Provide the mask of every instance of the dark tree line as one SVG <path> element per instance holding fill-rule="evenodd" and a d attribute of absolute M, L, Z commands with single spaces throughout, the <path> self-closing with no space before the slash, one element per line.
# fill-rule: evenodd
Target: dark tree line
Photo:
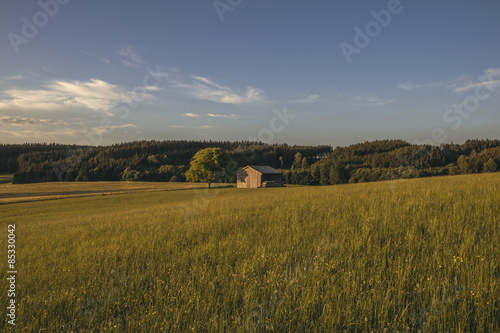
<path fill-rule="evenodd" d="M 134 142 L 97 147 L 81 146 L 69 146 L 53 144 L 0 145 L 0 172 L 14 172 L 14 183 L 26 183 L 50 181 L 108 181 L 129 180 L 152 181 L 185 181 L 185 173 L 189 167 L 189 162 L 196 152 L 205 148 L 221 148 L 228 152 L 232 160 L 238 165 L 243 166 L 248 164 L 267 165 L 284 169 L 290 168 L 294 160 L 295 154 L 299 152 L 311 160 L 318 158 L 331 152 L 331 146 L 292 146 L 284 144 L 275 144 L 271 145 L 253 142 L 205 141 L 136 141 Z"/>
<path fill-rule="evenodd" d="M 488 172 L 496 172 L 500 165 L 500 140 L 467 140 L 463 145 L 451 144 L 444 144 L 439 146 L 423 145 L 415 145 L 399 140 L 381 140 L 352 145 L 347 147 L 338 147 L 325 158 L 311 164 L 299 154 L 295 156 L 295 161 L 290 170 L 283 170 L 284 181 L 291 184 L 314 185 L 326 185 L 352 183 L 436 176 Z"/>
<path fill-rule="evenodd" d="M 444 144 L 439 146 L 423 145 L 414 145 L 401 140 L 381 140 L 356 144 L 345 147 L 336 147 L 333 151 L 330 146 L 292 146 L 284 144 L 275 144 L 271 145 L 254 142 L 204 141 L 140 141 L 97 147 L 49 144 L 0 145 L 0 172 L 15 172 L 14 183 L 25 183 L 51 181 L 116 181 L 125 180 L 148 181 L 185 181 L 185 174 L 189 167 L 189 162 L 197 151 L 206 148 L 220 148 L 227 151 L 233 163 L 241 167 L 247 165 L 269 165 L 282 171 L 284 182 L 290 184 L 317 185 L 326 185 L 398 179 L 487 172 L 496 172 L 500 165 L 500 140 L 468 140 L 463 144 Z"/>

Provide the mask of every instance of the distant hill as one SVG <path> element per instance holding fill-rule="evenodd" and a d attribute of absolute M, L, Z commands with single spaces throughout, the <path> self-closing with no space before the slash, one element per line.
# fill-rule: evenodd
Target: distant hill
<path fill-rule="evenodd" d="M 496 172 L 500 163 L 500 140 L 475 139 L 467 141 L 463 144 L 444 144 L 439 146 L 423 145 L 414 145 L 402 140 L 381 140 L 356 144 L 345 147 L 317 146 L 292 146 L 285 144 L 265 144 L 256 142 L 202 141 L 140 141 L 97 147 L 54 144 L 38 144 L 0 145 L 0 173 L 7 172 L 14 173 L 14 183 L 25 183 L 51 181 L 109 181 L 130 180 L 153 181 L 183 181 L 191 159 L 198 150 L 210 147 L 218 147 L 227 150 L 233 160 L 233 170 L 249 164 L 268 165 L 282 170 L 284 181 L 289 184 L 324 185 L 434 176 L 488 172 Z M 233 177 L 227 181 L 235 181 Z"/>
<path fill-rule="evenodd" d="M 235 167 L 250 164 L 262 164 L 284 169 L 290 168 L 294 160 L 294 156 L 299 153 L 312 161 L 333 151 L 331 146 L 292 146 L 285 144 L 266 144 L 255 142 L 203 141 L 156 141 L 138 141 L 99 147 L 53 144 L 36 144 L 0 145 L 0 172 L 9 172 L 14 173 L 14 183 L 25 183 L 51 181 L 103 181 L 133 180 L 152 181 L 184 181 L 184 174 L 187 170 L 191 159 L 198 150 L 210 147 L 218 147 L 228 151 L 234 162 Z"/>
<path fill-rule="evenodd" d="M 299 184 L 313 184 L 326 185 L 348 183 L 366 182 L 407 178 L 414 178 L 446 175 L 465 174 L 497 171 L 500 164 L 500 140 L 475 140 L 467 140 L 463 145 L 453 144 L 444 144 L 439 146 L 425 145 L 416 145 L 400 140 L 383 140 L 356 144 L 345 147 L 338 147 L 325 158 L 308 167 L 300 167 L 300 163 L 295 163 L 291 169 L 284 172 L 285 182 Z"/>

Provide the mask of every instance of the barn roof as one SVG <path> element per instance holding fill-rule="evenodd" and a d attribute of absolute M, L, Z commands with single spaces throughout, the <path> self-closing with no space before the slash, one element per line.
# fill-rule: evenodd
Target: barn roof
<path fill-rule="evenodd" d="M 281 174 L 281 172 L 269 166 L 260 166 L 250 165 L 242 169 L 251 168 L 263 174 Z"/>

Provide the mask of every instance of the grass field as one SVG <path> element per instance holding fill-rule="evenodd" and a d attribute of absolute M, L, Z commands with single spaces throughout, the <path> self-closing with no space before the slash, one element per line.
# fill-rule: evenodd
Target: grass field
<path fill-rule="evenodd" d="M 198 183 L 174 183 L 136 182 L 63 182 L 60 183 L 15 184 L 17 185 L 7 184 L 0 186 L 0 204 L 5 203 L 28 202 L 32 201 L 49 200 L 88 196 L 132 193 L 154 191 L 184 190 L 187 189 L 201 189 L 207 187 L 207 185 Z M 228 184 L 213 184 L 212 187 L 231 187 L 234 185 Z"/>
<path fill-rule="evenodd" d="M 322 187 L 291 187 L 287 188 L 145 191 L 6 204 L 0 205 L 1 249 L 7 252 L 7 224 L 16 224 L 17 332 L 186 332 L 419 332 L 500 332 L 500 173 Z M 37 187 L 77 186 L 73 191 L 85 191 L 85 183 L 73 184 L 34 184 L 27 193 L 34 193 Z M 1 299 L 4 307 L 8 287 L 6 278 L 0 280 Z M 17 192 L 15 184 L 7 189 L 0 187 L 0 194 Z M 5 319 L 0 322 L 0 331 L 9 328 Z M 7 271 L 6 260 L 2 260 L 2 271 Z"/>

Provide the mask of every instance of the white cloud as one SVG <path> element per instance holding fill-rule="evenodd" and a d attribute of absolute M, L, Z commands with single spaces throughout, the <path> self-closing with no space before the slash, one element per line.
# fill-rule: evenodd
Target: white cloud
<path fill-rule="evenodd" d="M 500 68 L 489 68 L 485 70 L 484 69 L 482 74 L 477 79 L 473 79 L 468 77 L 466 81 L 461 85 L 456 86 L 454 90 L 457 94 L 458 93 L 466 92 L 472 89 L 484 87 L 491 90 L 500 85 Z"/>
<path fill-rule="evenodd" d="M 24 79 L 24 76 L 22 75 L 13 75 L 15 76 L 11 76 L 4 78 L 7 80 L 20 80 Z"/>
<path fill-rule="evenodd" d="M 200 117 L 200 114 L 190 113 L 185 113 L 181 115 L 183 116 L 195 118 Z"/>
<path fill-rule="evenodd" d="M 140 65 L 145 65 L 146 63 L 141 58 L 133 49 L 130 45 L 119 50 L 118 54 L 125 59 L 120 60 L 125 66 L 137 68 Z"/>
<path fill-rule="evenodd" d="M 16 137 L 24 137 L 28 138 L 31 136 L 38 138 L 51 139 L 62 136 L 69 135 L 73 136 L 98 135 L 109 133 L 116 129 L 131 128 L 137 128 L 138 126 L 134 124 L 129 124 L 113 125 L 112 123 L 108 125 L 88 126 L 85 122 L 81 122 L 58 120 L 31 118 L 19 116 L 0 116 L 0 130 L 1 132 L 10 134 Z"/>
<path fill-rule="evenodd" d="M 460 93 L 468 91 L 477 87 L 493 88 L 499 85 L 500 85 L 500 80 L 491 80 L 489 81 L 473 83 L 470 83 L 466 85 L 458 87 L 455 90 L 456 93 Z"/>
<path fill-rule="evenodd" d="M 320 95 L 316 94 L 311 94 L 306 97 L 302 99 L 289 101 L 292 103 L 300 103 L 307 104 L 314 103 L 318 101 L 320 97 Z"/>
<path fill-rule="evenodd" d="M 27 128 L 19 129 L 15 128 L 9 129 L 0 129 L 0 133 L 5 133 L 15 137 L 21 138 L 43 140 L 54 140 L 66 138 L 66 140 L 81 136 L 82 139 L 85 139 L 85 135 L 101 135 L 109 133 L 116 129 L 127 128 L 131 127 L 136 128 L 138 126 L 131 124 L 125 124 L 121 125 L 114 125 L 93 127 L 75 128 L 68 127 L 62 128 L 45 128 L 41 129 L 37 128 Z"/>
<path fill-rule="evenodd" d="M 110 64 L 111 62 L 111 60 L 107 58 L 97 55 L 91 52 L 84 52 L 84 54 L 95 58 L 102 62 L 106 64 Z"/>
<path fill-rule="evenodd" d="M 128 128 L 133 127 L 133 128 L 137 128 L 139 126 L 132 124 L 123 124 L 121 125 L 110 125 L 104 126 L 92 127 L 87 129 L 83 129 L 80 133 L 93 135 L 98 134 L 96 135 L 104 134 L 108 133 L 116 129 Z"/>
<path fill-rule="evenodd" d="M 154 97 L 147 93 L 142 93 L 127 91 L 121 87 L 96 79 L 91 79 L 88 81 L 68 81 L 56 80 L 48 82 L 44 85 L 44 89 L 33 90 L 11 89 L 4 91 L 5 98 L 0 98 L 0 109 L 16 109 L 53 111 L 68 110 L 68 108 L 83 108 L 107 116 L 112 116 L 111 108 L 122 102 L 139 101 L 151 101 Z"/>
<path fill-rule="evenodd" d="M 233 114 L 228 115 L 222 114 L 217 114 L 207 113 L 207 116 L 210 117 L 222 118 L 233 119 L 239 119 L 240 117 L 239 115 Z"/>
<path fill-rule="evenodd" d="M 121 63 L 124 65 L 128 67 L 134 68 L 138 68 L 139 67 L 138 65 L 131 62 L 127 60 L 123 60 L 122 58 Z"/>
<path fill-rule="evenodd" d="M 458 79 L 445 82 L 436 82 L 424 84 L 420 84 L 414 83 L 410 81 L 403 83 L 398 84 L 398 88 L 403 90 L 412 91 L 424 88 L 437 88 L 441 87 L 448 88 L 452 88 L 458 85 L 462 80 L 463 82 L 464 78 L 460 78 Z"/>
<path fill-rule="evenodd" d="M 145 86 L 144 89 L 148 91 L 160 91 L 161 89 L 161 88 L 157 86 L 152 85 L 150 86 Z"/>
<path fill-rule="evenodd" d="M 243 91 L 237 91 L 229 87 L 221 85 L 205 77 L 196 76 L 192 76 L 188 78 L 182 77 L 178 75 L 175 79 L 172 74 L 166 77 L 171 87 L 194 98 L 202 100 L 208 100 L 214 102 L 229 104 L 244 105 L 259 103 L 264 101 L 264 94 L 263 90 L 256 88 L 248 87 Z"/>
<path fill-rule="evenodd" d="M 371 107 L 382 106 L 394 103 L 396 99 L 392 99 L 384 100 L 376 96 L 356 96 L 352 98 L 352 106 L 367 107 Z"/>
<path fill-rule="evenodd" d="M 173 128 L 182 128 L 197 129 L 195 128 L 201 129 L 205 129 L 212 128 L 212 126 L 210 125 L 203 125 L 195 127 L 182 125 L 173 125 L 168 127 Z"/>
<path fill-rule="evenodd" d="M 24 76 L 19 74 L 20 75 L 16 75 L 5 77 L 0 77 L 0 84 L 6 83 L 4 82 L 6 81 L 23 80 Z"/>
<path fill-rule="evenodd" d="M 477 87 L 482 87 L 491 88 L 500 85 L 500 68 L 489 68 L 484 70 L 478 78 L 475 78 L 469 75 L 463 75 L 456 79 L 443 82 L 435 82 L 423 84 L 418 84 L 411 82 L 400 83 L 397 87 L 404 90 L 411 91 L 417 90 L 423 88 L 440 88 L 453 89 L 455 93 L 460 93 L 468 91 Z"/>
<path fill-rule="evenodd" d="M 76 129 L 68 128 L 63 129 L 58 129 L 49 131 L 31 130 L 0 130 L 0 132 L 8 134 L 17 137 L 29 139 L 46 140 L 51 140 L 61 136 L 66 136 L 73 137 L 77 135 L 81 135 L 82 133 Z"/>
<path fill-rule="evenodd" d="M 0 125 L 19 126 L 27 126 L 34 125 L 32 126 L 43 125 L 69 125 L 68 121 L 59 120 L 41 119 L 31 118 L 16 116 L 0 116 Z"/>
<path fill-rule="evenodd" d="M 426 85 L 411 83 L 413 82 L 404 82 L 406 83 L 401 83 L 397 86 L 398 88 L 403 90 L 412 91 L 425 86 Z"/>

